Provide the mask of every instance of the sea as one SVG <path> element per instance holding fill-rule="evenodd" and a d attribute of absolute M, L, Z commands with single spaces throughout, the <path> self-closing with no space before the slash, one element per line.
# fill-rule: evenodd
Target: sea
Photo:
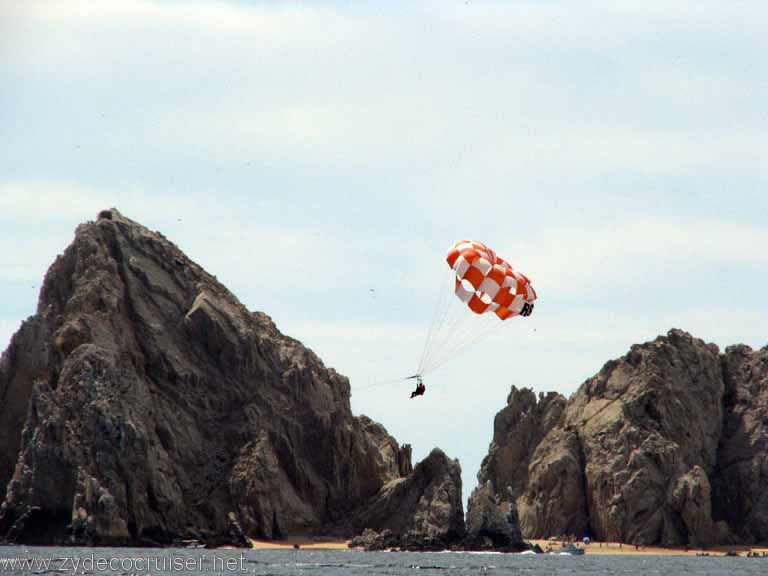
<path fill-rule="evenodd" d="M 582 556 L 454 552 L 419 553 L 318 550 L 237 550 L 38 547 L 0 547 L 0 574 L 26 575 L 32 574 L 107 575 L 132 576 L 183 575 L 230 576 L 241 574 L 266 576 L 315 575 L 366 576 L 372 575 L 403 576 L 430 576 L 443 574 L 453 576 L 476 575 L 498 576 L 507 575 L 533 576 L 582 575 L 726 575 L 768 575 L 768 558 L 672 556 L 604 556 L 587 554 Z"/>

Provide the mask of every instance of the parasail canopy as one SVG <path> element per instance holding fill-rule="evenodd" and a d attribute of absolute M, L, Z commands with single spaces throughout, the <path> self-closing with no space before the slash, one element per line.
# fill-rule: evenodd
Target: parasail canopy
<path fill-rule="evenodd" d="M 428 332 L 416 376 L 422 376 L 438 368 L 500 327 L 507 325 L 507 320 L 517 316 L 529 316 L 532 312 L 537 295 L 528 277 L 513 267 L 482 242 L 474 240 L 462 240 L 451 246 L 446 256 L 447 267 L 445 283 L 439 292 L 433 319 Z"/>
<path fill-rule="evenodd" d="M 473 240 L 462 240 L 453 245 L 447 253 L 446 261 L 455 274 L 454 289 L 455 295 L 473 311 L 478 314 L 494 313 L 502 321 L 518 315 L 529 316 L 533 309 L 533 303 L 537 296 L 528 278 L 512 266 L 484 244 Z"/>

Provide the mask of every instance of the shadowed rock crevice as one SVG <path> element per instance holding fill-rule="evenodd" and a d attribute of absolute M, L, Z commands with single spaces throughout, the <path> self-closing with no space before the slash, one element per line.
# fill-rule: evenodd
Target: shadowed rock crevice
<path fill-rule="evenodd" d="M 768 542 L 768 495 L 764 488 L 768 482 L 768 347 L 755 351 L 746 346 L 733 346 L 727 348 L 723 357 L 724 379 L 726 387 L 723 431 L 718 450 L 718 468 L 714 476 L 713 487 L 713 515 L 729 525 L 739 540 L 754 543 Z"/>

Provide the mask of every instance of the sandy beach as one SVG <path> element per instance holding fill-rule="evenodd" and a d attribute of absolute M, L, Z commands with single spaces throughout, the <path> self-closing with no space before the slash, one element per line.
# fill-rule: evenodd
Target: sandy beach
<path fill-rule="evenodd" d="M 290 537 L 286 539 L 278 541 L 270 540 L 257 540 L 251 539 L 252 544 L 254 549 L 270 550 L 285 549 L 293 549 L 296 545 L 302 549 L 335 550 L 349 550 L 348 546 L 349 540 L 332 540 L 316 538 L 300 537 Z"/>
<path fill-rule="evenodd" d="M 721 556 L 732 550 L 736 552 L 741 556 L 745 556 L 751 551 L 760 554 L 768 554 L 768 547 L 730 546 L 719 546 L 704 550 L 691 548 L 673 548 L 650 546 L 637 546 L 630 544 L 615 542 L 593 542 L 587 545 L 578 545 L 586 549 L 586 554 L 593 555 L 682 555 L 695 556 L 699 554 L 708 554 L 712 556 Z M 348 544 L 350 540 L 334 540 L 304 537 L 291 537 L 285 540 L 278 541 L 264 540 L 251 540 L 254 549 L 261 550 L 291 550 L 297 546 L 301 549 L 310 550 L 349 550 Z M 545 551 L 550 544 L 553 548 L 558 548 L 561 543 L 545 540 L 529 540 L 533 544 L 537 544 Z"/>
<path fill-rule="evenodd" d="M 695 556 L 699 554 L 708 554 L 712 556 L 721 556 L 730 551 L 735 551 L 741 556 L 745 556 L 751 551 L 761 554 L 768 553 L 768 547 L 753 547 L 736 545 L 730 546 L 718 546 L 707 549 L 701 549 L 678 547 L 637 546 L 630 544 L 615 542 L 601 542 L 593 541 L 586 545 L 579 544 L 579 547 L 585 548 L 586 554 L 595 555 L 684 555 Z M 547 540 L 529 540 L 532 544 L 537 544 L 545 551 L 550 544 L 555 549 L 560 546 L 560 542 L 551 542 Z"/>

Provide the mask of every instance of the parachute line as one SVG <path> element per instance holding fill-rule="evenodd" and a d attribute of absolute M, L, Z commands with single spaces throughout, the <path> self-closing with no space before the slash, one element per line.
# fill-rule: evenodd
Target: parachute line
<path fill-rule="evenodd" d="M 439 356 L 434 358 L 426 369 L 427 372 L 432 372 L 443 366 L 447 362 L 455 358 L 478 342 L 484 339 L 491 334 L 501 330 L 508 324 L 496 322 L 493 324 L 489 324 L 485 326 L 478 332 L 473 332 L 465 336 L 463 340 L 457 342 L 450 348 L 444 351 Z"/>
<path fill-rule="evenodd" d="M 397 378 L 399 379 L 377 381 L 364 386 L 355 387 L 351 387 L 351 391 L 355 391 L 364 390 L 376 387 L 393 384 L 406 381 L 406 378 Z"/>
<path fill-rule="evenodd" d="M 463 240 L 455 244 L 447 254 L 448 271 L 442 283 L 419 363 L 417 374 L 424 375 L 436 369 L 506 324 L 509 319 L 515 316 L 527 316 L 532 308 L 536 295 L 527 277 L 513 267 L 485 245 L 474 240 Z M 451 287 L 446 286 L 446 279 Z"/>
<path fill-rule="evenodd" d="M 443 319 L 442 317 L 438 323 L 438 317 L 440 317 L 442 309 L 446 300 L 446 293 L 450 294 L 447 287 L 451 274 L 445 276 L 439 287 L 438 296 L 430 325 L 428 331 L 418 368 L 416 374 L 422 374 L 422 368 L 429 351 L 436 325 L 439 331 L 439 325 L 442 323 Z"/>

